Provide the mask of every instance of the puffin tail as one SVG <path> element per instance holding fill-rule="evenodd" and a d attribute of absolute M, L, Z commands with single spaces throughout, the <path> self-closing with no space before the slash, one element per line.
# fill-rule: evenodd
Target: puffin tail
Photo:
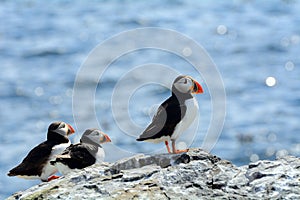
<path fill-rule="evenodd" d="M 17 175 L 12 172 L 10 170 L 7 174 L 7 176 L 15 176 Z"/>
<path fill-rule="evenodd" d="M 7 176 L 15 176 L 19 175 L 19 171 L 18 166 L 10 170 L 7 174 Z"/>

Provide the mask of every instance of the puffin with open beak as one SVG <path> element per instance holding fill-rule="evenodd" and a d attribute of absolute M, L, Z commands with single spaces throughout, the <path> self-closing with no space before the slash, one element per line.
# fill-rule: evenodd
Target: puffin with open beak
<path fill-rule="evenodd" d="M 160 105 L 158 109 L 151 122 L 141 135 L 137 139 L 137 141 L 147 141 L 156 143 L 164 141 L 166 146 L 169 153 L 178 153 L 187 152 L 189 149 L 181 150 L 176 149 L 176 141 L 179 137 L 192 123 L 197 116 L 199 107 L 196 99 L 192 94 L 199 94 L 203 93 L 202 86 L 190 76 L 180 75 L 174 81 L 172 87 L 172 95 L 165 101 Z M 172 152 L 168 143 L 170 139 L 172 143 Z"/>
<path fill-rule="evenodd" d="M 70 145 L 61 155 L 58 155 L 54 161 L 51 161 L 51 164 L 57 167 L 59 172 L 64 175 L 68 174 L 68 173 L 74 169 L 82 169 L 86 167 L 90 166 L 96 163 L 102 163 L 105 157 L 105 153 L 101 145 L 108 142 L 112 142 L 108 135 L 97 129 L 87 129 L 83 134 L 80 140 L 80 143 L 74 145 Z"/>
<path fill-rule="evenodd" d="M 64 122 L 54 122 L 48 127 L 47 140 L 40 144 L 31 150 L 28 154 L 19 165 L 9 171 L 8 176 L 16 176 L 21 178 L 30 179 L 40 179 L 43 181 L 49 181 L 58 178 L 58 176 L 52 175 L 57 172 L 57 168 L 49 163 L 57 155 L 64 151 L 68 147 L 69 147 L 71 143 L 67 137 L 75 132 L 72 126 Z"/>

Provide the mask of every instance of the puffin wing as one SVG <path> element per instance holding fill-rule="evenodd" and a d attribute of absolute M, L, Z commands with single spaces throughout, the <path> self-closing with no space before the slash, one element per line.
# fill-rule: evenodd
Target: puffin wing
<path fill-rule="evenodd" d="M 8 176 L 16 176 L 20 175 L 21 176 L 40 176 L 42 172 L 42 170 L 44 166 L 47 162 L 52 150 L 52 145 L 46 142 L 43 142 L 31 150 L 28 154 L 19 165 L 9 171 Z"/>
<path fill-rule="evenodd" d="M 65 150 L 62 154 L 57 156 L 55 161 L 51 162 L 51 164 L 53 164 L 57 162 L 61 162 L 63 164 L 68 166 L 69 168 L 74 169 L 74 168 L 81 169 L 85 167 L 89 166 L 95 163 L 95 159 L 93 155 L 92 154 L 92 150 L 89 149 L 91 148 L 87 148 L 86 145 L 79 143 L 80 144 L 72 145 Z"/>
<path fill-rule="evenodd" d="M 165 101 L 162 105 L 160 105 L 157 111 L 152 120 L 152 121 L 140 136 L 137 140 L 137 141 L 141 141 L 151 139 L 158 139 L 164 136 L 171 136 L 177 124 L 178 124 L 185 114 L 186 110 L 186 106 L 184 105 L 180 105 L 178 101 L 173 99 L 171 97 Z"/>

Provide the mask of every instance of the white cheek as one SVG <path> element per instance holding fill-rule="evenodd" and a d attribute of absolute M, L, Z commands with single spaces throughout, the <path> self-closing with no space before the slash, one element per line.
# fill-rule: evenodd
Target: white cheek
<path fill-rule="evenodd" d="M 68 131 L 68 129 L 66 128 L 62 128 L 64 129 L 59 129 L 55 130 L 55 132 L 63 136 L 65 136 Z"/>
<path fill-rule="evenodd" d="M 183 92 L 181 93 L 185 93 L 188 92 L 191 86 L 187 83 L 188 84 L 181 83 L 176 84 L 174 85 L 178 91 Z"/>
<path fill-rule="evenodd" d="M 89 138 L 94 142 L 99 143 L 99 139 L 100 141 L 99 136 L 91 135 L 90 135 Z"/>
<path fill-rule="evenodd" d="M 68 128 L 66 127 L 60 130 L 65 134 L 68 133 Z"/>

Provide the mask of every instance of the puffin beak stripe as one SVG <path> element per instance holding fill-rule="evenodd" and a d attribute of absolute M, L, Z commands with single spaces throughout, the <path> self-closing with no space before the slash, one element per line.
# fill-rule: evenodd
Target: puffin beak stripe
<path fill-rule="evenodd" d="M 203 93 L 204 92 L 202 87 L 198 82 L 193 80 L 193 82 L 192 93 L 197 94 Z"/>
<path fill-rule="evenodd" d="M 74 129 L 71 125 L 67 124 L 68 127 L 72 135 L 74 132 L 75 134 L 75 130 Z"/>
<path fill-rule="evenodd" d="M 107 142 L 111 142 L 111 140 L 108 135 L 105 134 L 106 143 Z"/>

